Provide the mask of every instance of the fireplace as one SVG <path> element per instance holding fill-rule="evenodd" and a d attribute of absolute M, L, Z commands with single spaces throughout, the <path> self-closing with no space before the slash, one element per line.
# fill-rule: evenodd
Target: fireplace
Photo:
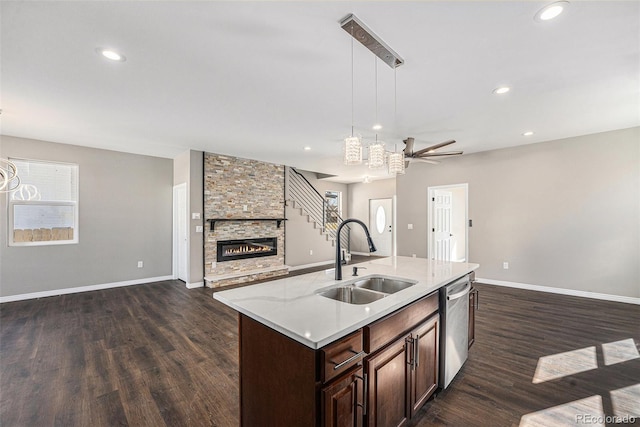
<path fill-rule="evenodd" d="M 217 241 L 217 261 L 219 262 L 243 259 L 277 255 L 277 237 L 270 238 L 256 238 L 236 240 Z"/>

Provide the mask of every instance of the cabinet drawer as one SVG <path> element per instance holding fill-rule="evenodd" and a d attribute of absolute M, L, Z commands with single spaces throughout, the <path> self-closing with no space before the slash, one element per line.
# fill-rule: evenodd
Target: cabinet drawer
<path fill-rule="evenodd" d="M 350 335 L 328 345 L 322 348 L 320 351 L 321 376 L 320 381 L 325 382 L 335 377 L 351 368 L 361 361 L 364 355 L 363 350 L 363 334 L 361 329 Z"/>
<path fill-rule="evenodd" d="M 438 310 L 439 304 L 439 293 L 436 291 L 429 295 L 363 328 L 364 332 L 364 349 L 367 353 L 371 353 L 377 350 L 412 328 Z"/>

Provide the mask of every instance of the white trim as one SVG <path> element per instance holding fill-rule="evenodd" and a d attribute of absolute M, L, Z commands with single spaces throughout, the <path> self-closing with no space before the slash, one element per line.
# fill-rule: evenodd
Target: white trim
<path fill-rule="evenodd" d="M 559 294 L 589 298 L 640 305 L 640 298 L 631 297 L 616 295 L 591 292 L 569 289 L 544 286 L 521 283 L 497 280 L 481 278 L 476 278 L 476 282 L 487 284 L 522 289 Z"/>
<path fill-rule="evenodd" d="M 205 281 L 200 281 L 202 282 L 186 283 L 185 282 L 186 288 L 190 289 L 199 288 L 205 287 L 204 282 Z"/>
<path fill-rule="evenodd" d="M 168 280 L 173 280 L 172 274 L 167 276 L 163 276 L 116 282 L 78 287 L 53 290 L 22 294 L 0 297 L 0 303 L 10 302 L 31 299 L 62 295 L 114 288 L 134 285 L 138 285 Z"/>
<path fill-rule="evenodd" d="M 309 268 L 325 265 L 335 264 L 335 260 L 326 260 L 328 261 L 324 261 L 307 264 L 295 266 L 290 267 L 289 269 L 290 271 L 294 271 Z"/>

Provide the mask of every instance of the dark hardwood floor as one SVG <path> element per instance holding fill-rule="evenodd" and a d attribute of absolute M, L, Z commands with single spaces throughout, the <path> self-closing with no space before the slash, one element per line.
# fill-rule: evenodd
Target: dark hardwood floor
<path fill-rule="evenodd" d="M 214 300 L 210 289 L 187 289 L 178 280 L 3 304 L 0 310 L 0 426 L 238 426 L 238 345 L 236 313 Z M 480 309 L 477 313 L 476 340 L 467 363 L 449 388 L 427 403 L 411 426 L 447 425 L 452 426 L 518 426 L 524 421 L 540 419 L 527 415 L 599 395 L 604 415 L 613 415 L 620 410 L 620 401 L 613 398 L 617 390 L 624 389 L 631 399 L 640 387 L 640 357 L 609 365 L 603 362 L 603 344 L 630 339 L 636 350 L 640 341 L 640 306 L 483 285 L 478 285 L 480 292 Z M 598 367 L 538 383 L 532 381 L 540 358 L 595 346 Z M 626 407 L 640 413 L 639 400 L 627 400 Z M 563 364 L 576 365 L 577 357 L 564 360 Z"/>

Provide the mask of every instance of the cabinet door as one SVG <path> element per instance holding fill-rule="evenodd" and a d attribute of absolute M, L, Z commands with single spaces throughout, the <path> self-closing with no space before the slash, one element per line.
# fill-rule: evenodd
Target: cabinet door
<path fill-rule="evenodd" d="M 411 334 L 411 345 L 408 351 L 413 351 L 409 385 L 409 389 L 411 406 L 411 418 L 415 414 L 436 390 L 438 383 L 438 374 L 439 366 L 438 362 L 439 338 L 439 315 L 434 315 L 424 323 L 416 328 Z"/>
<path fill-rule="evenodd" d="M 325 427 L 362 427 L 363 419 L 362 407 L 364 402 L 363 389 L 363 370 L 360 366 L 358 369 L 339 378 L 334 381 L 329 385 L 324 387 L 321 392 L 323 418 L 322 425 Z"/>
<path fill-rule="evenodd" d="M 468 339 L 468 347 L 471 347 L 475 340 L 475 313 L 477 305 L 478 299 L 478 292 L 476 288 L 472 288 L 469 294 L 469 316 Z"/>
<path fill-rule="evenodd" d="M 407 359 L 407 344 L 406 337 L 403 337 L 375 355 L 365 360 L 365 372 L 368 378 L 367 397 L 367 407 L 366 418 L 368 427 L 395 427 L 405 425 L 409 417 L 408 411 L 409 407 L 408 400 L 407 380 L 410 366 Z"/>

